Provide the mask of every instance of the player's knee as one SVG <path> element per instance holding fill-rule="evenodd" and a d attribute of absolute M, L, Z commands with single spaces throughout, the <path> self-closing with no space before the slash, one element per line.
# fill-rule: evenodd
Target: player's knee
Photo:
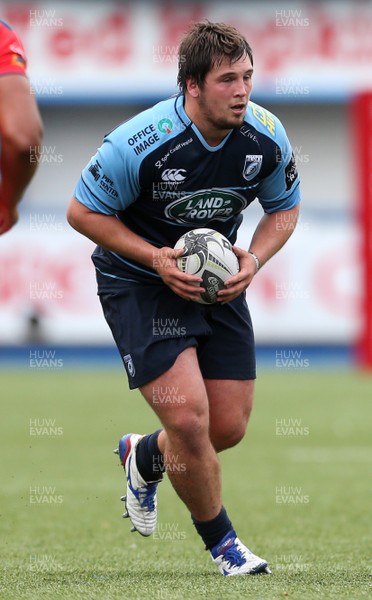
<path fill-rule="evenodd" d="M 189 411 L 176 418 L 165 428 L 169 437 L 174 439 L 177 443 L 182 445 L 187 450 L 196 453 L 209 439 L 209 424 L 208 413 L 203 414 L 191 411 Z"/>
<path fill-rule="evenodd" d="M 214 447 L 217 452 L 230 448 L 236 445 L 242 440 L 245 435 L 252 408 L 252 401 L 245 403 L 244 407 L 236 412 L 235 411 L 228 413 L 228 411 L 222 415 L 221 414 L 212 416 L 210 427 L 210 439 Z"/>
<path fill-rule="evenodd" d="M 214 447 L 217 452 L 223 451 L 236 445 L 242 440 L 245 434 L 247 422 L 241 422 L 237 423 L 225 424 L 217 428 L 211 429 L 210 434 L 210 438 L 212 443 Z"/>

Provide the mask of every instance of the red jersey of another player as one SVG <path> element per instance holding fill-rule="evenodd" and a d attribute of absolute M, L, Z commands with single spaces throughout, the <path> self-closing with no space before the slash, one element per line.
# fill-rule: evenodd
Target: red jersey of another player
<path fill-rule="evenodd" d="M 11 74 L 26 74 L 26 69 L 27 61 L 24 48 L 21 41 L 13 29 L 4 21 L 0 19 L 0 75 Z"/>

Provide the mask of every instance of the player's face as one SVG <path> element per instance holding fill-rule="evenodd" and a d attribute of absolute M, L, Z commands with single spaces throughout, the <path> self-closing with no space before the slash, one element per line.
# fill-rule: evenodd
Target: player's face
<path fill-rule="evenodd" d="M 243 123 L 248 101 L 252 90 L 252 79 L 253 69 L 249 56 L 245 56 L 232 64 L 227 58 L 219 65 L 214 67 L 207 75 L 203 87 L 196 86 L 190 90 L 196 104 L 196 118 L 194 122 L 203 129 L 210 135 L 223 136 L 233 128 L 240 127 Z"/>

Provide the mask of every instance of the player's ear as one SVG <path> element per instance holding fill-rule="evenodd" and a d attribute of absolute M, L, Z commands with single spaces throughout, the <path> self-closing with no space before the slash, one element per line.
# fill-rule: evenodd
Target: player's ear
<path fill-rule="evenodd" d="M 193 98 L 197 98 L 199 95 L 199 87 L 196 81 L 192 78 L 188 78 L 187 80 L 186 78 L 186 87 L 187 91 Z"/>

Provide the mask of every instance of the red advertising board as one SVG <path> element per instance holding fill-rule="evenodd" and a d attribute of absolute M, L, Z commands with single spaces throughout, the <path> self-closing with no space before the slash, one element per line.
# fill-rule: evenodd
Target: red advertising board
<path fill-rule="evenodd" d="M 368 2 L 320 2 L 300 1 L 284 6 L 272 1 L 265 2 L 236 0 L 228 3 L 210 1 L 172 2 L 168 0 L 125 2 L 90 2 L 88 11 L 86 2 L 25 2 L 21 4 L 6 0 L 2 2 L 2 17 L 14 26 L 23 40 L 29 59 L 29 72 L 35 93 L 45 100 L 102 96 L 117 97 L 127 102 L 134 97 L 161 96 L 175 92 L 178 57 L 178 45 L 182 35 L 192 22 L 207 18 L 212 21 L 225 21 L 237 27 L 246 37 L 253 49 L 255 70 L 254 77 L 255 93 L 267 95 L 281 101 L 307 101 L 314 97 L 344 99 L 363 89 L 368 81 L 372 83 L 371 60 L 372 3 Z"/>

